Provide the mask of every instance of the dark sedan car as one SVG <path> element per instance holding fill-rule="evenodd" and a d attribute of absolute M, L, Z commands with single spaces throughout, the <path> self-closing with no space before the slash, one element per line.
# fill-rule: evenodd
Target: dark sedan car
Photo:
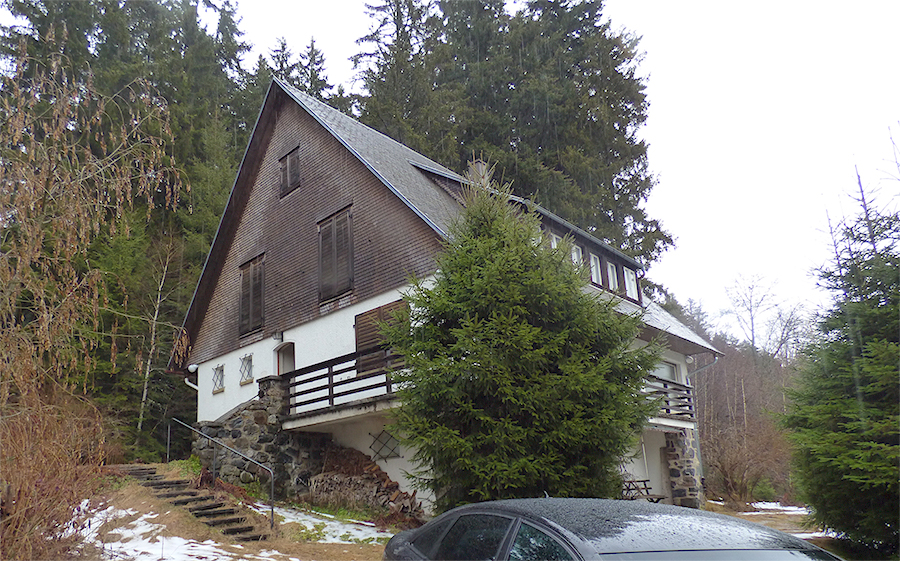
<path fill-rule="evenodd" d="M 731 517 L 686 508 L 635 501 L 588 499 L 543 498 L 496 501 L 463 506 L 449 511 L 417 529 L 399 533 L 387 543 L 384 558 L 391 560 L 555 560 L 573 561 L 598 559 L 633 560 L 792 560 L 838 560 L 835 556 L 788 534 Z"/>

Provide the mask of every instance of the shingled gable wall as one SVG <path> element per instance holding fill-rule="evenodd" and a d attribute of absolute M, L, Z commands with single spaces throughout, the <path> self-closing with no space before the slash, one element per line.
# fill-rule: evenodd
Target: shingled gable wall
<path fill-rule="evenodd" d="M 190 361 L 200 363 L 314 319 L 334 309 L 335 305 L 320 306 L 318 299 L 318 222 L 349 206 L 352 210 L 354 287 L 351 295 L 341 301 L 340 305 L 348 305 L 405 285 L 408 278 L 425 276 L 434 269 L 433 257 L 440 249 L 440 236 L 415 214 L 336 139 L 302 108 L 279 91 L 276 99 L 277 111 L 263 118 L 276 118 L 262 152 L 262 160 L 252 185 L 237 188 L 252 188 L 242 216 L 227 218 L 240 221 L 213 291 L 206 314 L 197 330 Z M 265 320 L 262 330 L 239 338 L 240 266 L 261 254 L 265 254 Z M 280 158 L 299 145 L 302 174 L 301 186 L 284 197 L 280 196 Z"/>

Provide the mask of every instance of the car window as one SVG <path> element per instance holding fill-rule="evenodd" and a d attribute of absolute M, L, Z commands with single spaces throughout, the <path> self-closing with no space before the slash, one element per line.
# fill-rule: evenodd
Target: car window
<path fill-rule="evenodd" d="M 451 517 L 436 523 L 424 526 L 420 535 L 415 538 L 412 543 L 417 550 L 423 554 L 425 558 L 430 558 L 438 541 L 453 519 Z"/>
<path fill-rule="evenodd" d="M 540 530 L 526 523 L 521 523 L 509 555 L 510 561 L 531 561 L 535 560 L 550 561 L 573 561 L 573 557 L 569 553 L 557 540 Z"/>
<path fill-rule="evenodd" d="M 485 514 L 461 515 L 443 538 L 434 557 L 438 561 L 464 560 L 483 561 L 495 559 L 512 522 L 511 518 Z"/>

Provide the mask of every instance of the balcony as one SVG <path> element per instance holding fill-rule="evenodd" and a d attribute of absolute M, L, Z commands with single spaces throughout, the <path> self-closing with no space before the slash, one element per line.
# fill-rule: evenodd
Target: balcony
<path fill-rule="evenodd" d="M 338 357 L 281 375 L 287 389 L 284 408 L 286 420 L 294 420 L 354 407 L 363 404 L 392 399 L 394 395 L 394 389 L 389 373 L 390 369 L 403 364 L 402 357 L 380 347 L 374 347 Z"/>
<path fill-rule="evenodd" d="M 692 391 L 690 386 L 648 374 L 643 392 L 650 398 L 659 400 L 659 417 L 694 422 L 696 419 Z"/>
<path fill-rule="evenodd" d="M 388 371 L 403 365 L 402 357 L 380 347 L 375 347 L 346 355 L 281 375 L 287 389 L 284 407 L 286 421 L 293 421 L 393 399 L 395 387 Z M 659 417 L 694 422 L 695 414 L 692 392 L 689 386 L 651 375 L 646 380 L 644 392 L 649 399 L 659 400 Z"/>

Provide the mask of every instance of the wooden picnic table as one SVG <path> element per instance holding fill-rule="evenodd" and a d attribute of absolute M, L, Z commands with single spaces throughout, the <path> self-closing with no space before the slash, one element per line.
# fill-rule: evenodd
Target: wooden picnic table
<path fill-rule="evenodd" d="M 657 503 L 666 498 L 666 495 L 655 494 L 651 493 L 650 481 L 647 478 L 642 480 L 625 480 L 623 485 L 622 498 L 628 500 L 634 500 L 643 499 L 653 503 Z"/>

